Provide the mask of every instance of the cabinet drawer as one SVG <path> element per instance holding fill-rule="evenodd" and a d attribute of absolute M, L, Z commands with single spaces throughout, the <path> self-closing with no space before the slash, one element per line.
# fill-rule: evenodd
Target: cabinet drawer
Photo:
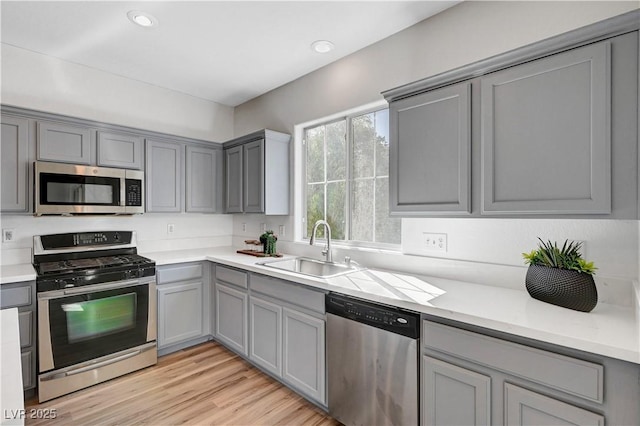
<path fill-rule="evenodd" d="M 22 286 L 24 287 L 4 288 L 1 289 L 0 306 L 1 309 L 13 307 L 27 306 L 32 303 L 31 298 L 31 286 Z"/>
<path fill-rule="evenodd" d="M 157 280 L 158 284 L 161 284 L 178 281 L 187 281 L 203 277 L 203 268 L 202 263 L 196 263 L 194 264 L 186 264 L 174 266 L 170 266 L 158 267 L 157 272 Z"/>
<path fill-rule="evenodd" d="M 215 273 L 216 277 L 216 281 L 223 281 L 227 283 L 234 284 L 243 288 L 246 289 L 248 288 L 247 278 L 247 274 L 244 272 L 222 266 L 218 265 L 217 264 Z"/>
<path fill-rule="evenodd" d="M 281 280 L 260 275 L 255 275 L 251 274 L 251 290 L 257 292 L 318 312 L 324 314 L 325 312 L 325 293 L 312 290 L 308 288 Z"/>
<path fill-rule="evenodd" d="M 424 321 L 422 339 L 426 347 L 523 378 L 539 384 L 589 400 L 603 403 L 603 395 L 604 367 L 600 365 L 507 341 L 435 323 Z"/>

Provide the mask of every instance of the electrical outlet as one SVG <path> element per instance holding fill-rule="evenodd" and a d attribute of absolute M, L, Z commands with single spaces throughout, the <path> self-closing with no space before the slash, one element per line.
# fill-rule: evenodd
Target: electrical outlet
<path fill-rule="evenodd" d="M 246 232 L 246 223 L 242 223 L 242 232 Z"/>
<path fill-rule="evenodd" d="M 168 224 L 167 227 L 167 233 L 170 234 L 174 233 L 175 229 L 175 225 L 173 224 Z"/>
<path fill-rule="evenodd" d="M 285 236 L 285 225 L 279 225 L 279 231 L 278 233 L 280 237 Z"/>
<path fill-rule="evenodd" d="M 425 249 L 430 250 L 443 252 L 447 252 L 447 234 L 437 233 L 428 233 L 424 232 L 423 235 L 424 241 L 424 245 Z"/>
<path fill-rule="evenodd" d="M 267 224 L 265 223 L 261 223 L 261 226 L 262 232 L 266 232 L 267 230 Z"/>
<path fill-rule="evenodd" d="M 2 242 L 9 242 L 14 241 L 15 236 L 15 232 L 13 228 L 9 228 L 5 229 L 2 229 Z"/>

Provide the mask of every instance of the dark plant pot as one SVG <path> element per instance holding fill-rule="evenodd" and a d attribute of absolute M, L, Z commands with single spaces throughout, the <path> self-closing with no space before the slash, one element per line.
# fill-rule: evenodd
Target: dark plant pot
<path fill-rule="evenodd" d="M 531 265 L 528 269 L 525 281 L 527 290 L 532 297 L 539 300 L 559 306 L 583 312 L 590 312 L 596 306 L 598 298 L 596 287 L 592 275 L 575 271 L 536 265 Z"/>

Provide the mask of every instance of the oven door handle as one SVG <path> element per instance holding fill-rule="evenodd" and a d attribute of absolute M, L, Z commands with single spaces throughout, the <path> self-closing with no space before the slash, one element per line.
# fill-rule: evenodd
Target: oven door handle
<path fill-rule="evenodd" d="M 98 284 L 89 286 L 85 286 L 66 290 L 64 290 L 64 295 L 72 295 L 83 294 L 113 289 L 129 287 L 143 284 L 147 284 L 138 280 L 130 280 L 128 281 L 119 281 L 115 283 Z"/>
<path fill-rule="evenodd" d="M 138 350 L 116 357 L 90 365 L 76 369 L 66 372 L 66 376 L 69 376 L 82 373 L 88 371 L 92 370 L 112 364 L 138 355 L 141 353 L 141 350 Z"/>
<path fill-rule="evenodd" d="M 64 377 L 72 376 L 78 374 L 93 370 L 116 363 L 130 358 L 139 355 L 142 351 L 139 349 L 132 352 L 128 353 L 112 358 L 75 369 L 63 372 L 46 377 L 41 377 L 42 381 L 49 380 L 58 379 Z"/>

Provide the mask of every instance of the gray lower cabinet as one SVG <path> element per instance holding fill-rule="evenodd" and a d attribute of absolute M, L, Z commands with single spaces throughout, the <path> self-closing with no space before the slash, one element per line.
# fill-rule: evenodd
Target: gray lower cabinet
<path fill-rule="evenodd" d="M 92 155 L 91 151 L 92 143 L 92 137 L 95 138 L 95 130 L 88 128 L 76 126 L 64 123 L 59 123 L 43 121 L 37 122 L 37 159 L 41 161 L 48 161 L 90 165 L 92 162 Z"/>
<path fill-rule="evenodd" d="M 225 212 L 230 213 L 263 213 L 269 215 L 289 215 L 289 147 L 290 135 L 285 134 L 265 129 L 224 143 L 225 155 Z"/>
<path fill-rule="evenodd" d="M 178 143 L 151 140 L 147 139 L 145 148 L 146 152 L 146 163 L 145 167 L 146 173 L 146 212 L 180 212 L 182 209 L 182 178 L 183 174 L 182 145 Z"/>
<path fill-rule="evenodd" d="M 504 386 L 505 425 L 521 426 L 530 425 L 556 425 L 605 426 L 604 416 L 589 411 L 525 389 L 506 382 Z"/>
<path fill-rule="evenodd" d="M 326 405 L 326 377 L 325 320 L 324 293 L 292 282 L 257 274 L 250 274 L 250 344 L 249 359 L 310 399 L 322 405 Z"/>
<path fill-rule="evenodd" d="M 422 382 L 421 389 L 422 425 L 468 425 L 491 424 L 520 425 L 600 425 L 609 424 L 640 424 L 640 381 L 640 366 L 634 364 L 546 344 L 520 339 L 516 342 L 459 328 L 451 324 L 423 320 L 422 341 Z"/>
<path fill-rule="evenodd" d="M 29 177 L 29 119 L 2 114 L 1 121 L 1 136 L 0 140 L 2 165 L 1 170 L 1 212 L 26 212 L 29 208 L 29 191 L 28 187 Z"/>
<path fill-rule="evenodd" d="M 216 264 L 215 271 L 215 315 L 216 339 L 231 349 L 245 356 L 248 356 L 248 291 L 247 276 L 245 272 L 222 266 Z"/>
<path fill-rule="evenodd" d="M 422 361 L 423 418 L 422 424 L 432 426 L 491 425 L 491 419 L 490 415 L 491 377 L 431 357 L 423 356 Z"/>
<path fill-rule="evenodd" d="M 282 372 L 282 307 L 275 303 L 263 299 L 258 296 L 252 295 L 249 300 L 250 314 L 250 328 L 249 332 L 250 340 L 250 346 L 249 358 L 255 363 L 264 369 L 276 376 L 281 378 Z"/>
<path fill-rule="evenodd" d="M 0 285 L 0 309 L 6 309 L 16 307 L 18 310 L 19 333 L 21 352 L 23 387 L 25 391 L 35 388 L 37 375 L 36 368 L 36 298 L 35 281 L 9 283 Z"/>
<path fill-rule="evenodd" d="M 419 212 L 426 215 L 430 212 L 462 214 L 471 212 L 471 185 L 470 82 L 466 82 L 432 91 L 395 102 L 390 105 L 390 125 L 392 130 L 390 134 L 390 207 L 392 215 L 401 215 Z"/>
<path fill-rule="evenodd" d="M 611 103 L 610 90 L 611 74 L 610 41 L 604 41 L 483 76 L 480 80 L 482 97 L 482 180 L 483 184 L 482 212 L 495 214 L 515 212 L 533 214 L 607 214 L 611 212 L 611 132 L 610 121 Z"/>
<path fill-rule="evenodd" d="M 143 169 L 144 165 L 144 141 L 142 137 L 136 135 L 116 133 L 112 132 L 98 131 L 97 144 L 97 166 L 134 169 Z"/>
<path fill-rule="evenodd" d="M 197 343 L 204 338 L 209 335 L 209 283 L 208 265 L 200 262 L 174 265 L 160 266 L 157 270 L 158 334 L 158 350 L 177 349 Z"/>
<path fill-rule="evenodd" d="M 320 319 L 296 310 L 285 308 L 283 312 L 283 370 L 282 379 L 321 404 L 326 405 L 326 394 L 325 390 L 326 378 L 325 366 L 326 362 L 325 333 L 325 320 Z"/>

